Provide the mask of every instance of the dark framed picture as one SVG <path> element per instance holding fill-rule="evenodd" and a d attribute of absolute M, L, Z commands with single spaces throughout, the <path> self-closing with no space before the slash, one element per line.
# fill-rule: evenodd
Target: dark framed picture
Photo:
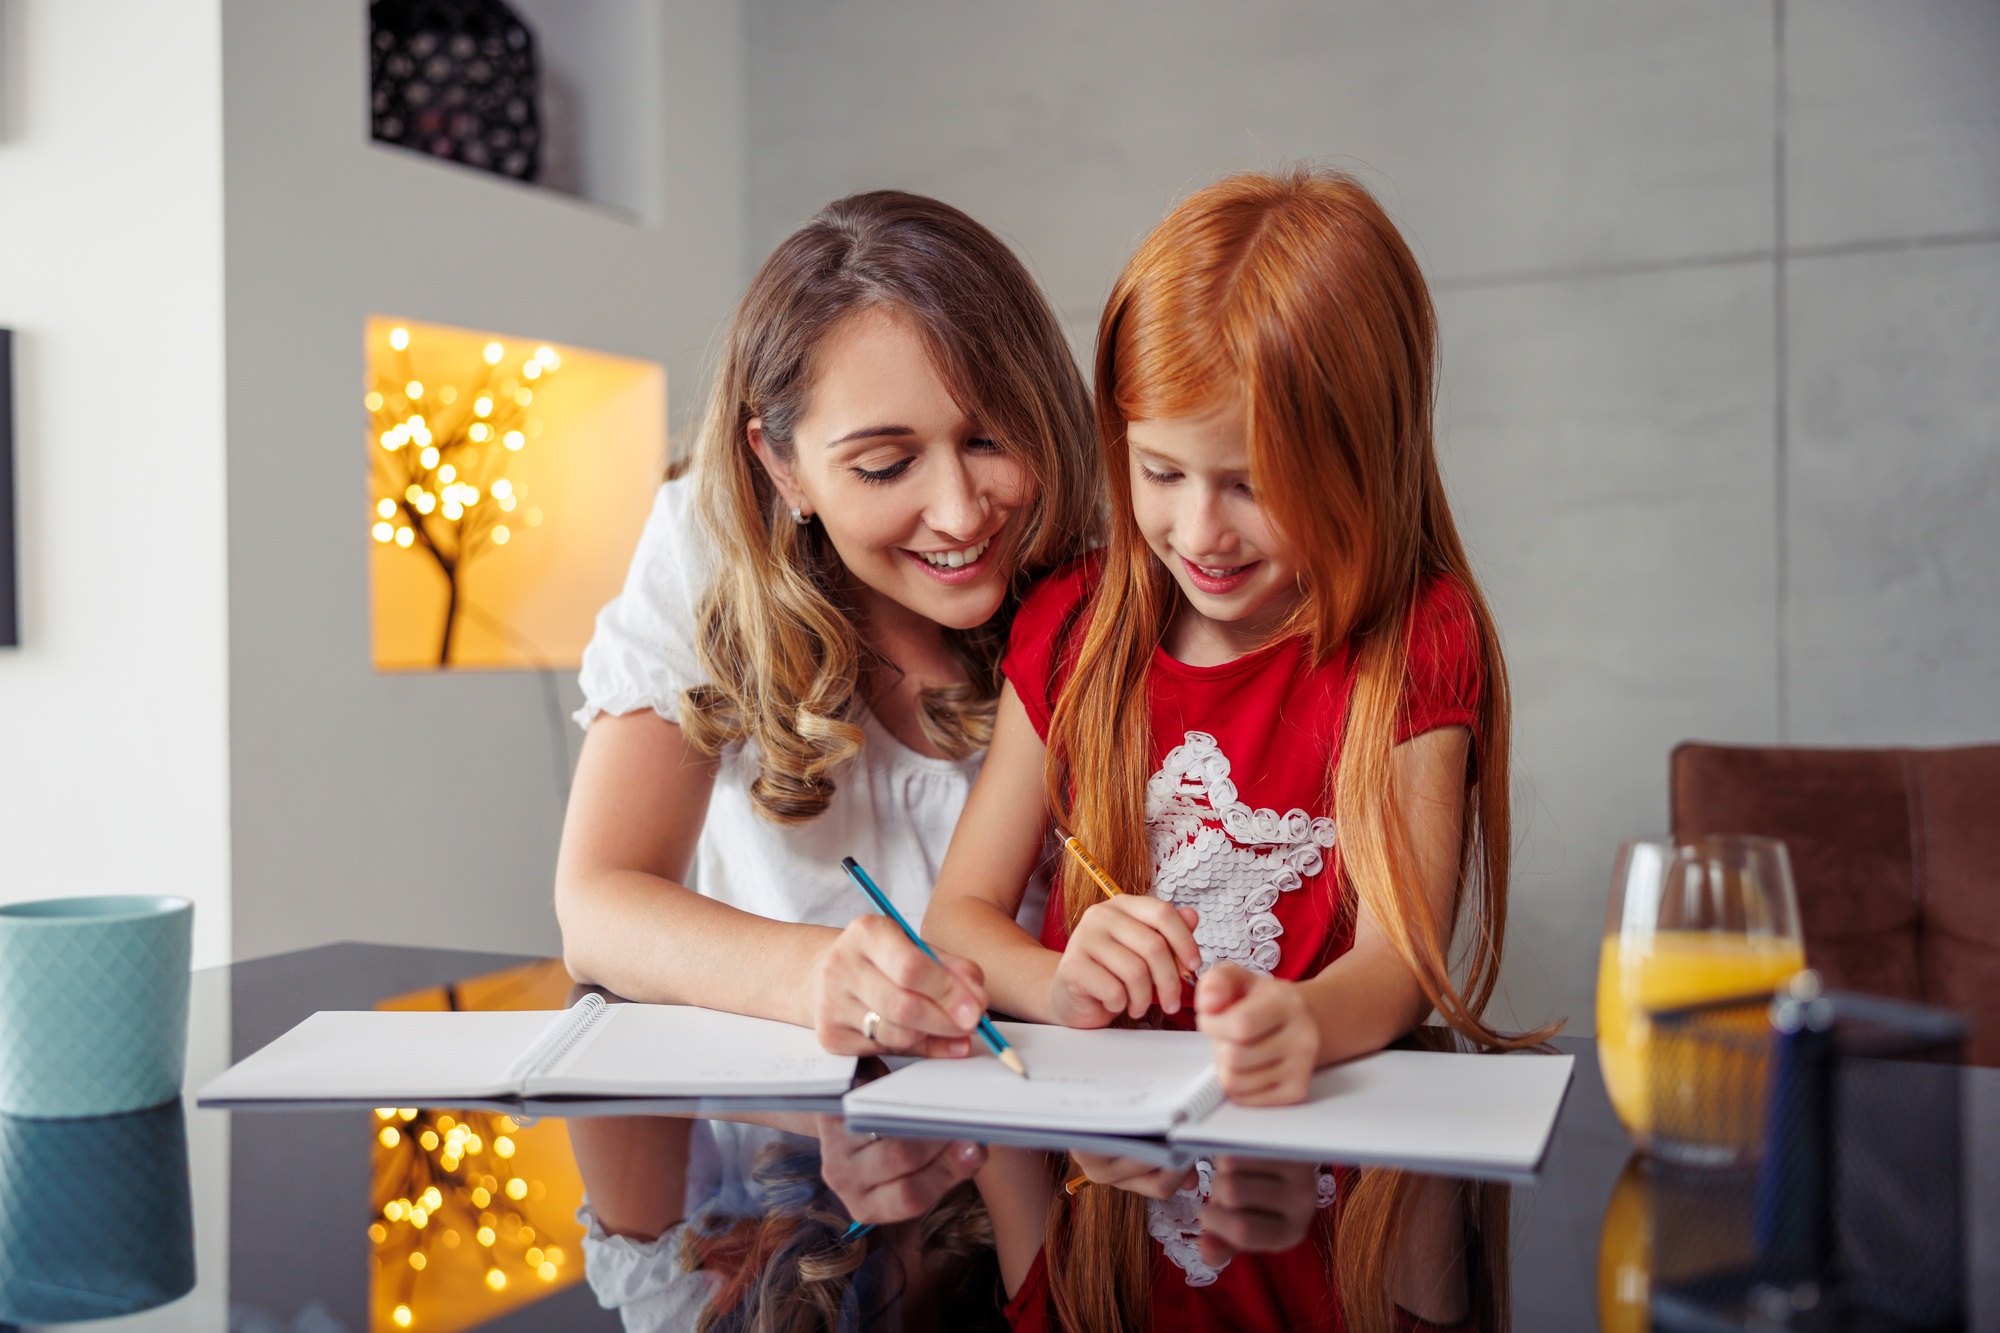
<path fill-rule="evenodd" d="M 12 390 L 13 365 L 11 332 L 0 328 L 0 647 L 18 646 L 20 641 L 17 550 L 15 527 L 14 473 L 14 444 Z"/>

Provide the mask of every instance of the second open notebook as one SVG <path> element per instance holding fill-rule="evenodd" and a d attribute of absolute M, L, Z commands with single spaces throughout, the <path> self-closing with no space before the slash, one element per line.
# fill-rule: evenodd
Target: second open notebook
<path fill-rule="evenodd" d="M 1208 1039 L 1199 1033 L 1143 1030 L 1078 1030 L 1005 1023 L 1001 1027 L 1032 1073 L 1021 1081 L 991 1059 L 923 1060 L 849 1093 L 842 1104 L 857 1128 L 925 1125 L 972 1133 L 988 1128 L 1086 1136 L 1148 1136 L 1211 1148 L 1323 1160 L 1457 1168 L 1470 1172 L 1531 1172 L 1539 1163 L 1568 1086 L 1573 1059 L 1566 1055 L 1481 1055 L 1389 1050 L 1316 1072 L 1304 1103 L 1285 1107 L 1244 1107 L 1224 1103 Z"/>
<path fill-rule="evenodd" d="M 567 1010 L 495 1012 L 326 1011 L 316 1014 L 201 1089 L 202 1103 L 361 1101 L 376 1105 L 436 1104 L 439 1100 L 584 1097 L 821 1096 L 843 1092 L 854 1078 L 855 1058 L 826 1054 L 811 1030 L 773 1021 L 683 1006 L 608 1004 L 591 994 Z"/>

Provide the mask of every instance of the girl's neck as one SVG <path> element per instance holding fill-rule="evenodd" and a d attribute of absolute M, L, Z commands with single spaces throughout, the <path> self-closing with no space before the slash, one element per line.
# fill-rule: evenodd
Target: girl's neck
<path fill-rule="evenodd" d="M 1289 598 L 1242 620 L 1220 621 L 1201 614 L 1183 597 L 1177 596 L 1161 646 L 1172 659 L 1193 667 L 1220 666 L 1268 645 L 1280 635 L 1297 601 Z"/>

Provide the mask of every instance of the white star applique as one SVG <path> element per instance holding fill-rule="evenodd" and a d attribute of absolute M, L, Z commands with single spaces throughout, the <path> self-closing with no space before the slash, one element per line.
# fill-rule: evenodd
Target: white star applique
<path fill-rule="evenodd" d="M 1194 907 L 1201 918 L 1193 934 L 1202 954 L 1202 971 L 1225 959 L 1268 976 L 1282 957 L 1278 940 L 1283 930 L 1273 910 L 1281 894 L 1295 890 L 1325 867 L 1325 851 L 1335 846 L 1335 821 L 1295 808 L 1282 816 L 1270 808 L 1254 810 L 1238 799 L 1229 760 L 1211 734 L 1189 730 L 1147 784 L 1146 819 L 1153 860 L 1153 895 L 1173 904 Z M 1148 1199 L 1148 1229 L 1193 1287 L 1213 1284 L 1220 1270 L 1201 1261 L 1196 1243 L 1202 1231 L 1199 1215 L 1208 1195 L 1213 1168 L 1206 1159 L 1196 1163 L 1197 1183 L 1165 1200 Z M 1320 1172 L 1318 1206 L 1327 1207 L 1334 1197 L 1333 1176 Z"/>
<path fill-rule="evenodd" d="M 1201 918 L 1194 935 L 1202 954 L 1204 971 L 1215 962 L 1228 960 L 1269 975 L 1279 962 L 1282 928 L 1273 911 L 1280 894 L 1295 890 L 1325 867 L 1324 851 L 1335 846 L 1335 821 L 1295 808 L 1282 816 L 1270 809 L 1253 810 L 1238 799 L 1229 760 L 1211 734 L 1189 730 L 1149 781 L 1146 794 L 1146 818 L 1154 865 L 1152 894 L 1168 902 L 1196 908 Z"/>

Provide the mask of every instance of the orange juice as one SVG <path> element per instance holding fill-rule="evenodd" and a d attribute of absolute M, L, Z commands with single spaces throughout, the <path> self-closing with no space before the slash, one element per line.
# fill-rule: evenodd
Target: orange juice
<path fill-rule="evenodd" d="M 1662 931 L 1653 933 L 1605 937 L 1601 954 L 1597 1007 L 1599 1057 L 1604 1081 L 1615 1110 L 1629 1131 L 1644 1142 L 1650 1129 L 1651 1105 L 1647 1060 L 1650 1023 L 1646 1011 L 1772 989 L 1804 967 L 1803 945 L 1796 939 L 1714 931 Z"/>

